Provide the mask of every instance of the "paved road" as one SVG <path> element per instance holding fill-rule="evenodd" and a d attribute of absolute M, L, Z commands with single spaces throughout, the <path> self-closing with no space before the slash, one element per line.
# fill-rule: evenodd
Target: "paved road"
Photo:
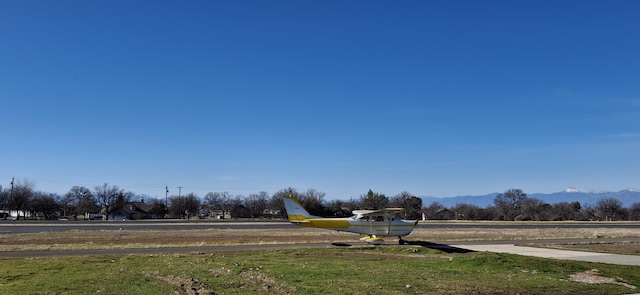
<path fill-rule="evenodd" d="M 528 256 L 566 260 L 594 262 L 624 265 L 640 266 L 640 256 L 586 252 L 582 251 L 559 250 L 553 249 L 529 247 L 517 246 L 513 244 L 484 244 L 480 245 L 452 245 L 452 247 L 462 247 L 469 250 L 476 251 L 484 251 L 500 253 L 508 253 Z"/>

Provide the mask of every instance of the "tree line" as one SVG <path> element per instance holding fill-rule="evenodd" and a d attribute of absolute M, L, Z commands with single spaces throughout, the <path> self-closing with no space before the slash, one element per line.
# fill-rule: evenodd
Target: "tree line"
<path fill-rule="evenodd" d="M 640 221 L 640 202 L 633 203 L 629 208 L 625 208 L 622 202 L 616 198 L 605 198 L 598 201 L 594 204 L 582 204 L 578 201 L 570 202 L 560 202 L 552 204 L 547 203 L 540 199 L 529 197 L 520 189 L 510 189 L 495 197 L 492 205 L 483 208 L 470 204 L 458 204 L 448 208 L 436 202 L 425 208 L 425 213 L 433 219 L 458 220 L 488 220 L 511 221 L 562 221 L 566 220 L 587 221 Z"/>
<path fill-rule="evenodd" d="M 344 200 L 326 200 L 326 193 L 313 189 L 299 191 L 294 188 L 283 189 L 271 195 L 263 191 L 248 196 L 231 194 L 227 192 L 209 192 L 202 198 L 193 193 L 169 196 L 164 200 L 154 199 L 128 191 L 106 183 L 90 188 L 75 185 L 64 195 L 36 191 L 34 183 L 27 180 L 14 182 L 10 187 L 0 187 L 0 213 L 0 217 L 7 217 L 11 212 L 18 213 L 18 218 L 47 219 L 57 219 L 61 218 L 78 219 L 84 218 L 88 214 L 104 216 L 105 220 L 124 215 L 129 219 L 158 218 L 262 218 L 286 218 L 286 212 L 281 198 L 289 195 L 295 196 L 312 215 L 330 217 L 343 217 L 350 216 L 352 211 L 358 209 L 379 209 L 392 207 L 405 209 L 400 217 L 404 219 L 451 220 L 557 221 L 564 220 L 640 220 L 640 202 L 636 202 L 626 209 L 619 200 L 614 198 L 602 199 L 593 205 L 576 202 L 564 202 L 549 204 L 537 198 L 530 198 L 521 189 L 510 189 L 496 196 L 492 205 L 483 208 L 472 204 L 458 204 L 449 208 L 435 201 L 427 206 L 423 206 L 421 198 L 405 191 L 390 197 L 370 190 L 356 199 Z"/>

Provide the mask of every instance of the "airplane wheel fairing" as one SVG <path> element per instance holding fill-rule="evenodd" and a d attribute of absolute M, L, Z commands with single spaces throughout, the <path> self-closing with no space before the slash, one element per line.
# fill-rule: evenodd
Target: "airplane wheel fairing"
<path fill-rule="evenodd" d="M 363 240 L 369 244 L 376 245 L 381 245 L 384 241 L 383 239 L 375 237 L 370 237 Z"/>

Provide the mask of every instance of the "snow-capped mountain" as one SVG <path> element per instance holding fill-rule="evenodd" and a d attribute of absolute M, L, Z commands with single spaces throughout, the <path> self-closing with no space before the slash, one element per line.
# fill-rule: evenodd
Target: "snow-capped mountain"
<path fill-rule="evenodd" d="M 536 198 L 550 204 L 562 202 L 573 202 L 577 201 L 584 205 L 588 204 L 595 205 L 600 199 L 611 198 L 615 198 L 621 201 L 626 208 L 636 202 L 640 202 L 640 189 L 631 188 L 616 192 L 607 192 L 591 190 L 587 190 L 570 187 L 563 191 L 549 194 L 539 193 L 526 193 L 529 198 Z M 451 207 L 462 203 L 475 205 L 481 207 L 486 207 L 492 205 L 495 198 L 498 193 L 491 193 L 491 194 L 472 196 L 461 196 L 441 198 L 435 197 L 421 197 L 423 201 L 423 206 L 429 206 L 432 202 L 437 202 L 447 207 Z"/>
<path fill-rule="evenodd" d="M 587 190 L 571 187 L 569 187 L 563 191 L 566 193 L 587 193 L 585 194 L 594 193 L 600 193 L 599 191 L 591 190 Z"/>

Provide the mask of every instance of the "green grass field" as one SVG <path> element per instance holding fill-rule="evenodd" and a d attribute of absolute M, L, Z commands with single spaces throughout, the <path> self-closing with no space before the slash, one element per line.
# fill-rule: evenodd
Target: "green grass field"
<path fill-rule="evenodd" d="M 505 254 L 485 253 L 452 254 L 420 247 L 384 247 L 308 249 L 269 251 L 144 255 L 10 259 L 0 260 L 0 294 L 259 294 L 516 294 L 626 294 L 639 292 L 633 287 L 640 286 L 640 267 L 554 260 Z M 588 283 L 572 281 L 579 274 L 595 283 Z"/>

